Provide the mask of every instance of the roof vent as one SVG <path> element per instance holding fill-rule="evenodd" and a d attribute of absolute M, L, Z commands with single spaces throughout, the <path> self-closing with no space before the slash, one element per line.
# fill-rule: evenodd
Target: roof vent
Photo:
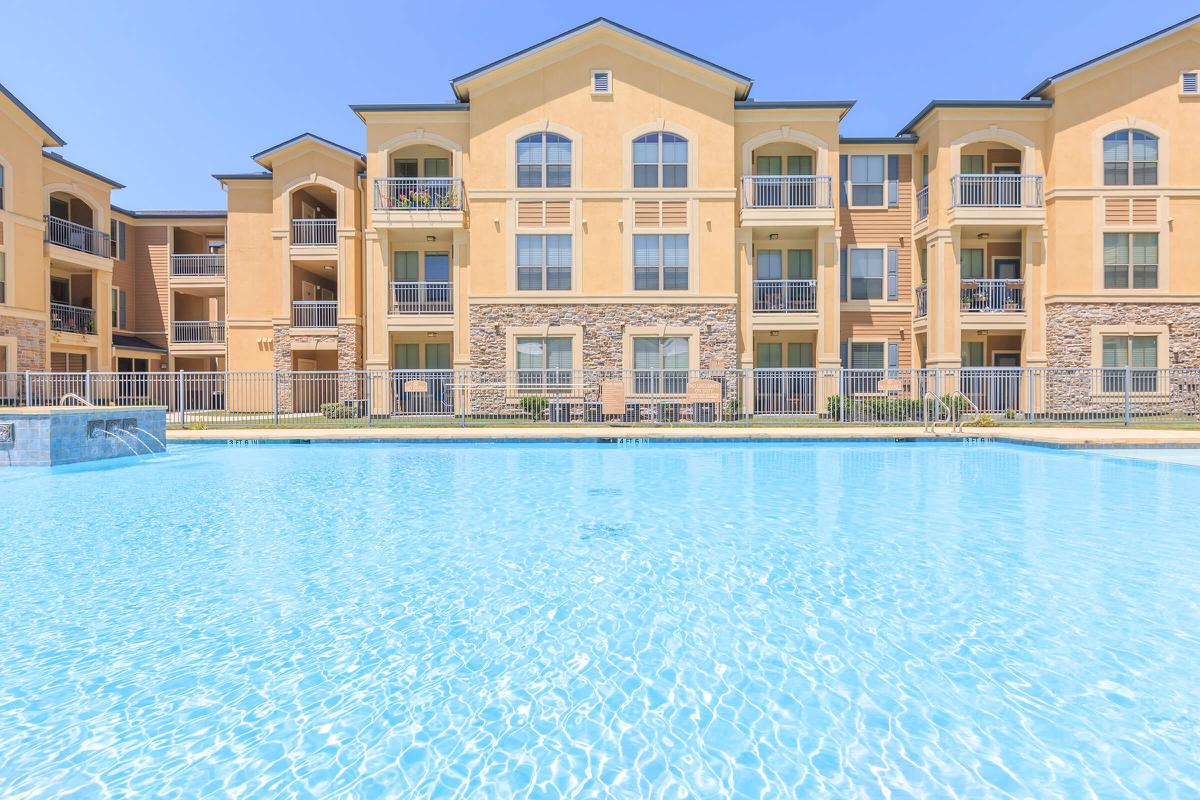
<path fill-rule="evenodd" d="M 611 71 L 607 70 L 592 70 L 592 94 L 608 95 L 612 93 Z"/>
<path fill-rule="evenodd" d="M 1200 94 L 1200 72 L 1194 71 L 1184 71 L 1181 76 L 1181 93 L 1187 95 L 1195 95 Z"/>

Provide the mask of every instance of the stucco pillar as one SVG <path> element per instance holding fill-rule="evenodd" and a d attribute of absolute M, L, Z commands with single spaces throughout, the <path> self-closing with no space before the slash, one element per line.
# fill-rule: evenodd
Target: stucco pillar
<path fill-rule="evenodd" d="M 927 345 L 926 364 L 932 368 L 952 368 L 961 366 L 960 279 L 961 270 L 958 257 L 959 232 L 943 230 L 929 233 L 930 257 L 927 267 L 928 276 L 927 303 Z"/>
<path fill-rule="evenodd" d="M 451 255 L 453 310 L 454 321 L 452 351 L 453 355 L 453 367 L 462 369 L 469 368 L 471 364 L 468 299 L 469 295 L 469 237 L 466 229 L 454 229 L 453 234 Z"/>
<path fill-rule="evenodd" d="M 815 357 L 815 365 L 819 368 L 832 369 L 840 367 L 840 324 L 841 320 L 839 246 L 840 230 L 830 227 L 823 227 L 818 230 L 816 254 L 815 275 L 817 282 L 817 296 L 818 328 Z"/>
<path fill-rule="evenodd" d="M 1046 254 L 1047 250 L 1045 230 L 1040 226 L 1028 226 L 1023 229 L 1022 244 L 1022 261 L 1024 265 L 1024 296 L 1027 324 L 1022 340 L 1022 365 L 1029 367 L 1043 367 L 1047 365 L 1046 344 L 1046 315 L 1045 300 L 1047 285 Z"/>

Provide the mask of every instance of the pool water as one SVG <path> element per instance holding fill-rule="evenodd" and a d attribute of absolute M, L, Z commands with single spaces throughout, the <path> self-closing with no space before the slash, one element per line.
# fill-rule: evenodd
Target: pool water
<path fill-rule="evenodd" d="M 0 480 L 0 796 L 287 797 L 1136 797 L 1200 797 L 1200 537 L 1195 524 L 1200 467 L 999 444 L 680 444 L 627 447 L 610 444 L 538 444 L 173 446 L 165 458 L 87 468 L 9 470 Z"/>

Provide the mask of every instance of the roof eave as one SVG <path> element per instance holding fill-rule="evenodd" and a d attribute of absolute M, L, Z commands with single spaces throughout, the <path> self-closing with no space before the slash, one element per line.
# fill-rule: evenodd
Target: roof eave
<path fill-rule="evenodd" d="M 308 132 L 305 132 L 290 139 L 252 155 L 251 158 L 266 169 L 270 169 L 270 161 L 263 161 L 267 157 L 305 141 L 311 141 L 353 157 L 357 160 L 365 163 L 365 155 L 332 141 Z"/>
<path fill-rule="evenodd" d="M 44 132 L 45 136 L 41 146 L 48 147 L 61 147 L 67 143 L 0 82 L 0 93 L 9 99 L 20 110 Z"/>

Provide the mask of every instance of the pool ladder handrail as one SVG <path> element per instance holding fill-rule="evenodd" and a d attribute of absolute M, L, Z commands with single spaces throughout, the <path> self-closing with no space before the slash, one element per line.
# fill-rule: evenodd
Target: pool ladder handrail
<path fill-rule="evenodd" d="M 945 419 L 940 419 L 930 420 L 926 419 L 925 431 L 936 433 L 936 427 L 939 423 L 946 422 L 951 423 L 951 431 L 955 433 L 963 433 L 966 423 L 967 411 L 963 411 L 956 414 L 946 400 L 931 391 L 926 391 L 924 401 L 933 400 L 938 408 L 945 412 Z M 980 410 L 973 400 L 959 389 L 956 389 L 946 396 L 953 401 L 961 398 L 973 416 L 973 421 L 977 421 L 981 414 Z"/>
<path fill-rule="evenodd" d="M 937 408 L 945 411 L 947 421 L 951 416 L 950 408 L 941 397 L 930 391 L 926 391 L 923 400 L 923 413 L 925 416 L 925 421 L 924 430 L 929 433 L 936 433 L 936 427 L 943 419 L 931 419 L 929 416 L 929 408 L 928 401 L 932 400 Z"/>
<path fill-rule="evenodd" d="M 94 403 L 90 402 L 85 398 L 73 392 L 68 392 L 60 397 L 59 404 L 61 406 L 66 405 L 66 400 L 74 400 L 80 405 L 91 407 L 94 407 Z"/>

